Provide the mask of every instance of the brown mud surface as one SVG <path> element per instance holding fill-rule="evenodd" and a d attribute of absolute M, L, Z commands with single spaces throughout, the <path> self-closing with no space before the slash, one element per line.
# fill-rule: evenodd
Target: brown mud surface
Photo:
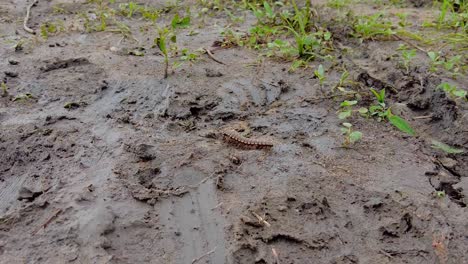
<path fill-rule="evenodd" d="M 183 65 L 166 79 L 162 79 L 163 57 L 151 46 L 154 39 L 138 31 L 139 20 L 131 24 L 146 56 L 132 56 L 117 51 L 136 48 L 136 44 L 110 32 L 81 33 L 79 29 L 35 42 L 16 52 L 10 43 L 0 46 L 0 77 L 8 86 L 8 96 L 0 98 L 0 263 L 348 263 L 468 263 L 468 154 L 448 155 L 430 148 L 431 138 L 468 150 L 468 111 L 435 89 L 442 78 L 429 75 L 423 63 L 416 64 L 409 74 L 395 66 L 396 62 L 388 59 L 400 41 L 358 43 L 346 39 L 345 28 L 327 27 L 351 52 L 339 56 L 338 63 L 347 66 L 354 80 L 364 86 L 389 89 L 389 100 L 400 105 L 401 115 L 411 122 L 419 136 L 410 137 L 386 123 L 356 118 L 353 125 L 364 134 L 363 140 L 349 149 L 343 148 L 336 100 L 322 98 L 319 82 L 309 71 L 287 72 L 288 64 L 266 59 L 259 62 L 257 52 L 239 47 L 215 50 L 214 55 L 226 65 L 217 63 L 204 54 L 198 62 Z M 30 36 L 21 28 L 27 1 L 3 0 L 0 4 L 0 35 L 4 42 Z M 191 49 L 210 48 L 213 42 L 221 40 L 220 28 L 229 22 L 219 14 L 192 36 L 187 29 L 180 34 L 178 44 Z M 68 14 L 52 14 L 52 6 L 59 4 L 72 14 L 91 8 L 82 0 L 41 0 L 32 10 L 29 26 L 36 29 L 50 16 L 63 20 Z M 221 132 L 226 128 L 235 129 L 240 135 L 272 143 L 274 147 L 250 148 L 223 140 Z M 32 99 L 12 101 L 15 95 L 31 93 Z M 416 14 L 427 7 L 419 2 L 409 9 Z M 330 83 L 339 80 L 339 72 L 331 69 Z M 436 198 L 435 191 L 445 191 L 446 197 Z M 461 88 L 467 78 L 458 78 Z M 253 17 L 247 17 L 247 23 L 253 24 Z M 145 0 L 156 6 L 163 3 Z"/>

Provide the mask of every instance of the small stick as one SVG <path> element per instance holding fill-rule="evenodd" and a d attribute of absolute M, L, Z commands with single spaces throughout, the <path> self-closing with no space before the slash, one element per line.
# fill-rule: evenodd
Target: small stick
<path fill-rule="evenodd" d="M 275 248 L 272 247 L 272 253 L 274 257 L 275 261 L 275 264 L 280 264 L 279 256 Z"/>
<path fill-rule="evenodd" d="M 393 259 L 393 256 L 388 253 L 382 249 L 379 250 L 379 251 L 386 256 L 391 259 Z"/>
<path fill-rule="evenodd" d="M 427 53 L 427 51 L 421 48 L 415 44 L 397 35 L 394 35 L 396 38 L 404 42 L 417 49 L 425 53 L 426 55 Z"/>
<path fill-rule="evenodd" d="M 196 263 L 197 262 L 203 258 L 210 255 L 215 252 L 215 251 L 217 247 L 214 248 L 210 251 L 206 253 L 199 257 L 192 260 L 192 264 Z"/>
<path fill-rule="evenodd" d="M 432 118 L 433 117 L 432 113 L 431 115 L 421 116 L 413 117 L 413 119 L 425 119 Z"/>
<path fill-rule="evenodd" d="M 211 51 L 208 49 L 206 48 L 204 49 L 209 57 L 214 61 L 220 64 L 226 65 L 225 63 L 215 58 Z"/>
<path fill-rule="evenodd" d="M 214 210 L 218 208 L 223 205 L 223 202 L 220 202 L 219 204 L 212 208 L 210 209 L 213 210 Z"/>
<path fill-rule="evenodd" d="M 268 227 L 271 227 L 271 224 L 266 221 L 266 220 L 256 213 L 252 211 L 251 212 L 258 220 L 258 221 Z"/>
<path fill-rule="evenodd" d="M 53 215 L 43 224 L 39 226 L 36 230 L 33 231 L 32 235 L 34 235 L 42 228 L 44 228 L 45 229 L 52 221 L 53 220 L 62 212 L 62 209 L 57 209 Z"/>
<path fill-rule="evenodd" d="M 28 21 L 30 17 L 31 9 L 38 1 L 39 0 L 33 0 L 33 1 L 28 7 L 27 5 L 26 15 L 24 20 L 23 27 L 25 31 L 31 34 L 36 34 L 34 30 L 28 27 Z"/>

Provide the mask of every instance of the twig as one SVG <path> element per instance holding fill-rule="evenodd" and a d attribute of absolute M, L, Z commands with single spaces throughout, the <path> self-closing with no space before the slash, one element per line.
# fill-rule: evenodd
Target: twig
<path fill-rule="evenodd" d="M 225 63 L 215 58 L 211 51 L 209 49 L 205 48 L 203 49 L 205 50 L 207 55 L 214 61 L 220 64 L 226 65 Z"/>
<path fill-rule="evenodd" d="M 382 249 L 379 250 L 379 251 L 386 256 L 391 259 L 393 259 L 393 256 Z"/>
<path fill-rule="evenodd" d="M 413 119 L 428 119 L 433 117 L 433 116 L 431 113 L 430 115 L 422 116 L 413 117 Z"/>
<path fill-rule="evenodd" d="M 271 224 L 266 221 L 266 220 L 256 213 L 252 211 L 251 212 L 258 220 L 258 221 L 268 227 L 271 227 Z"/>
<path fill-rule="evenodd" d="M 33 231 L 32 235 L 35 235 L 41 228 L 45 228 L 44 229 L 59 215 L 62 211 L 62 209 L 57 209 L 53 215 L 43 224 L 38 227 L 37 229 Z"/>
<path fill-rule="evenodd" d="M 427 51 L 421 48 L 415 44 L 397 35 L 394 35 L 396 38 L 404 42 L 417 49 L 425 53 L 426 55 L 427 53 Z"/>
<path fill-rule="evenodd" d="M 223 202 L 220 202 L 219 204 L 212 208 L 210 209 L 213 210 L 214 210 L 218 208 L 223 205 Z"/>
<path fill-rule="evenodd" d="M 272 253 L 274 257 L 275 261 L 275 264 L 280 264 L 279 256 L 275 248 L 272 247 Z"/>
<path fill-rule="evenodd" d="M 203 258 L 210 255 L 214 253 L 217 247 L 214 248 L 210 251 L 197 258 L 193 259 L 191 263 L 193 264 L 197 262 Z"/>
<path fill-rule="evenodd" d="M 31 34 L 36 34 L 34 30 L 28 27 L 28 21 L 30 17 L 31 9 L 38 1 L 39 0 L 33 0 L 33 1 L 28 7 L 27 5 L 26 15 L 24 21 L 23 27 L 25 31 Z"/>

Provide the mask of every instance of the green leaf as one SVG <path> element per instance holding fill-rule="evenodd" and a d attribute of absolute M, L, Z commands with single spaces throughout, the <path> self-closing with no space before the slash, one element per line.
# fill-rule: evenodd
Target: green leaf
<path fill-rule="evenodd" d="M 347 134 L 348 133 L 348 129 L 343 127 L 341 128 L 340 129 L 342 133 L 343 134 Z"/>
<path fill-rule="evenodd" d="M 325 75 L 325 72 L 323 66 L 320 64 L 317 70 L 314 71 L 315 76 L 320 80 L 324 79 Z"/>
<path fill-rule="evenodd" d="M 338 118 L 341 119 L 345 119 L 349 117 L 350 116 L 351 116 L 352 111 L 350 110 L 346 110 L 348 111 L 343 111 L 339 113 Z"/>
<path fill-rule="evenodd" d="M 374 95 L 379 103 L 384 104 L 385 94 L 385 89 L 383 89 L 379 92 L 378 93 L 375 89 L 371 88 L 370 89 L 371 91 Z"/>
<path fill-rule="evenodd" d="M 274 18 L 274 16 L 275 16 L 271 7 L 268 3 L 269 2 L 264 1 L 263 6 L 264 4 L 265 11 L 268 17 L 270 18 Z"/>
<path fill-rule="evenodd" d="M 462 149 L 458 149 L 450 146 L 441 142 L 434 140 L 432 140 L 432 145 L 431 147 L 435 149 L 439 149 L 447 153 L 452 154 L 457 154 L 464 153 L 464 150 Z"/>
<path fill-rule="evenodd" d="M 458 97 L 465 98 L 467 94 L 467 91 L 461 90 L 457 90 L 453 92 L 453 96 L 454 95 Z"/>
<path fill-rule="evenodd" d="M 341 107 L 352 106 L 357 104 L 357 101 L 356 100 L 350 101 L 347 100 L 343 101 L 340 105 Z"/>
<path fill-rule="evenodd" d="M 388 118 L 391 124 L 398 128 L 399 130 L 408 134 L 412 136 L 416 135 L 415 134 L 414 130 L 411 127 L 407 122 L 407 121 L 400 117 L 396 115 L 389 115 Z"/>
<path fill-rule="evenodd" d="M 351 144 L 352 142 L 352 144 L 362 139 L 362 133 L 359 131 L 352 131 L 354 132 L 350 133 L 349 137 L 350 141 Z"/>
<path fill-rule="evenodd" d="M 171 25 L 173 29 L 180 28 L 184 28 L 189 26 L 190 24 L 190 18 L 189 16 L 181 18 L 180 18 L 178 14 L 175 14 L 174 17 L 171 22 Z"/>
<path fill-rule="evenodd" d="M 365 114 L 368 113 L 368 109 L 363 107 L 359 108 L 358 112 L 361 114 Z"/>
<path fill-rule="evenodd" d="M 167 53 L 165 37 L 160 37 L 162 38 L 157 38 L 156 37 L 155 42 L 161 51 L 165 54 Z"/>

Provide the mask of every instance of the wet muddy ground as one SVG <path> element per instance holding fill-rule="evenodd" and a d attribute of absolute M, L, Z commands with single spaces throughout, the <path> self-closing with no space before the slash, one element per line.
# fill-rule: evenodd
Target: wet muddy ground
<path fill-rule="evenodd" d="M 409 74 L 395 66 L 396 62 L 388 58 L 398 45 L 398 41 L 356 43 L 351 40 L 340 40 L 353 52 L 343 53 L 338 63 L 348 68 L 354 80 L 364 86 L 380 88 L 392 87 L 389 97 L 419 134 L 415 137 L 408 136 L 386 123 L 356 118 L 353 125 L 364 134 L 363 140 L 349 149 L 342 147 L 341 122 L 336 113 L 339 102 L 323 96 L 318 80 L 307 70 L 288 73 L 289 64 L 267 59 L 260 61 L 257 52 L 239 47 L 215 50 L 214 55 L 225 64 L 219 64 L 204 55 L 200 61 L 180 67 L 166 79 L 162 79 L 163 57 L 151 46 L 153 37 L 135 30 L 135 36 L 145 48 L 145 56 L 131 56 L 118 50 L 135 48 L 135 44 L 109 32 L 84 33 L 77 29 L 26 45 L 22 51 L 15 51 L 11 42 L 31 36 L 22 30 L 26 1 L 6 0 L 0 3 L 0 35 L 4 42 L 0 48 L 0 76 L 8 86 L 8 96 L 0 98 L 0 263 L 369 263 L 468 263 L 468 154 L 450 155 L 430 148 L 430 140 L 435 139 L 460 148 L 468 148 L 468 107 L 456 104 L 436 88 L 442 78 L 428 74 L 424 63 L 416 64 Z M 84 1 L 42 0 L 33 9 L 30 26 L 36 28 L 52 15 L 73 25 L 71 15 L 90 8 Z M 193 36 L 183 31 L 177 43 L 190 49 L 207 48 L 221 39 L 220 28 L 229 22 L 222 16 L 216 16 Z M 228 127 L 249 138 L 275 143 L 271 148 L 248 148 L 223 140 L 222 131 Z M 71 14 L 52 14 L 52 7 L 60 3 Z M 331 70 L 329 83 L 339 80 L 339 72 Z M 33 97 L 25 100 L 11 100 L 16 96 L 29 93 Z M 446 197 L 436 198 L 435 191 L 445 191 Z M 457 79 L 462 88 L 467 78 Z M 329 29 L 338 36 L 340 29 Z M 144 23 L 135 20 L 135 28 Z M 431 115 L 429 119 L 413 118 Z"/>

